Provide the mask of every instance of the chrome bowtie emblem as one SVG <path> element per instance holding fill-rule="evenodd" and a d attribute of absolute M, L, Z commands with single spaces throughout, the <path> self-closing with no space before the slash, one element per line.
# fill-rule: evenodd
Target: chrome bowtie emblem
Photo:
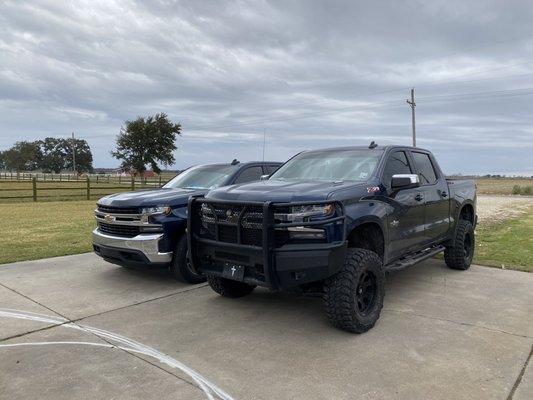
<path fill-rule="evenodd" d="M 238 221 L 238 216 L 239 216 L 238 212 L 231 210 L 227 210 L 226 213 L 226 218 L 228 222 L 233 223 L 237 223 Z"/>
<path fill-rule="evenodd" d="M 391 221 L 390 225 L 393 227 L 395 227 L 399 225 L 399 221 L 398 220 L 395 220 Z"/>
<path fill-rule="evenodd" d="M 104 216 L 104 220 L 107 222 L 113 222 L 115 221 L 115 217 L 109 214 L 107 214 Z"/>

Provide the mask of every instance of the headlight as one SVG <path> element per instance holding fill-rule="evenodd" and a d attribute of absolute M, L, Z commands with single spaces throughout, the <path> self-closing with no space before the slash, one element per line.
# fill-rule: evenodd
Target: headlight
<path fill-rule="evenodd" d="M 313 205 L 293 206 L 291 209 L 291 213 L 285 215 L 287 221 L 298 222 L 306 222 L 310 219 L 314 217 L 327 217 L 333 215 L 335 211 L 335 205 L 330 203 L 331 204 L 317 205 Z"/>
<path fill-rule="evenodd" d="M 170 215 L 172 211 L 172 209 L 168 206 L 157 206 L 155 207 L 150 207 L 142 208 L 141 211 L 141 222 L 144 223 L 152 223 L 154 222 L 152 218 L 150 218 L 156 215 Z"/>
<path fill-rule="evenodd" d="M 141 213 L 144 214 L 163 214 L 167 215 L 171 213 L 171 208 L 168 206 L 158 206 L 154 207 L 150 207 L 142 208 Z"/>

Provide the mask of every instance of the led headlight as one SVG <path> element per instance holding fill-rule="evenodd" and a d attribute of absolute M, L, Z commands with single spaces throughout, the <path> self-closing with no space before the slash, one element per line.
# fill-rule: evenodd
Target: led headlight
<path fill-rule="evenodd" d="M 313 205 L 293 206 L 291 209 L 291 213 L 287 214 L 287 220 L 294 222 L 303 222 L 307 221 L 312 218 L 321 217 L 327 217 L 333 215 L 335 211 L 335 207 L 334 204 L 325 204 L 323 205 Z"/>
<path fill-rule="evenodd" d="M 171 213 L 171 208 L 168 206 L 158 206 L 154 207 L 150 207 L 142 208 L 141 213 L 144 214 L 163 214 L 167 215 Z"/>
<path fill-rule="evenodd" d="M 148 223 L 152 222 L 150 217 L 157 215 L 170 215 L 172 211 L 172 209 L 168 206 L 158 206 L 154 207 L 148 207 L 142 208 L 141 213 L 141 222 L 144 223 Z"/>

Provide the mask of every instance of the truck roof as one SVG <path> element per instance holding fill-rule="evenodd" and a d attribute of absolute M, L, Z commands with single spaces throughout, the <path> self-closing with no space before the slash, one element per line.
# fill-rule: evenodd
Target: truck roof
<path fill-rule="evenodd" d="M 416 147 L 405 145 L 393 145 L 379 146 L 379 144 L 376 148 L 370 149 L 369 146 L 351 146 L 335 147 L 318 149 L 314 149 L 304 150 L 303 152 L 311 152 L 334 151 L 339 151 L 356 150 L 382 150 L 387 151 L 396 148 L 415 150 L 429 151 L 420 147 Z"/>

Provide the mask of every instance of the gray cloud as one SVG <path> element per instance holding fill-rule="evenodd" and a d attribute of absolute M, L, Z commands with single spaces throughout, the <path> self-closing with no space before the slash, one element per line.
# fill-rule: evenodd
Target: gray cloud
<path fill-rule="evenodd" d="M 91 143 L 97 166 L 117 165 L 108 153 L 124 120 L 163 111 L 183 124 L 183 137 L 179 139 L 176 168 L 203 162 L 258 159 L 262 156 L 263 129 L 267 134 L 267 159 L 282 160 L 303 149 L 368 143 L 372 138 L 381 144 L 410 143 L 410 112 L 405 100 L 410 86 L 416 86 L 419 145 L 434 150 L 448 173 L 533 173 L 530 153 L 533 149 L 533 9 L 527 1 L 399 1 L 375 2 L 333 1 L 82 1 L 69 3 L 42 1 L 0 1 L 0 148 L 6 148 L 16 140 L 41 138 L 46 135 L 69 135 L 72 130 Z"/>

